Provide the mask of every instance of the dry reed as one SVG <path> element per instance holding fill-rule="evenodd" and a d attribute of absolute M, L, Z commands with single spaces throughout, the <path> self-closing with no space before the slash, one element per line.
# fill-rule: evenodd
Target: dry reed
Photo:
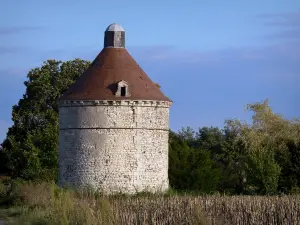
<path fill-rule="evenodd" d="M 188 224 L 211 225 L 233 225 L 245 225 L 300 224 L 300 196 L 295 195 L 285 196 L 222 196 L 218 195 L 206 196 L 195 196 L 183 195 L 165 196 L 159 195 L 123 196 L 115 196 L 107 197 L 87 191 L 77 192 L 60 189 L 53 184 L 43 183 L 38 184 L 26 183 L 21 185 L 9 196 L 16 195 L 21 203 L 14 203 L 13 207 L 21 207 L 19 215 L 14 211 L 14 216 L 18 216 L 11 224 L 85 224 L 100 224 L 111 225 L 109 224 L 152 225 L 183 225 Z"/>

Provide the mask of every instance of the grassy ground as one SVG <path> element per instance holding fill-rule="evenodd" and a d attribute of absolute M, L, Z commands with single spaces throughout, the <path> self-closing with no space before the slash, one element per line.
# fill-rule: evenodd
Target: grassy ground
<path fill-rule="evenodd" d="M 40 183 L 18 182 L 15 181 L 9 185 L 2 184 L 0 188 L 0 201 L 1 205 L 0 214 L 0 218 L 4 218 L 8 224 L 32 224 L 39 225 L 46 224 L 65 225 L 70 224 L 89 225 L 106 224 L 104 225 L 117 224 L 139 224 L 143 225 L 154 224 L 172 224 L 176 225 L 195 224 L 220 224 L 224 225 L 229 224 L 245 224 L 249 225 L 253 224 L 257 225 L 264 224 L 300 224 L 300 196 L 275 196 L 271 197 L 253 196 L 222 196 L 218 195 L 208 196 L 176 195 L 172 194 L 164 195 L 139 194 L 131 197 L 122 195 L 107 197 L 87 190 L 83 191 L 75 191 L 59 188 L 53 183 Z"/>

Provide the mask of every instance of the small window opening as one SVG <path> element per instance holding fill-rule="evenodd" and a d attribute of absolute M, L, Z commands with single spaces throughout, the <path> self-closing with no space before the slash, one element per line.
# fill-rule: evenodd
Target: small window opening
<path fill-rule="evenodd" d="M 115 95 L 119 97 L 130 97 L 130 91 L 129 86 L 127 82 L 123 80 L 119 81 L 116 85 L 117 85 L 117 89 Z"/>
<path fill-rule="evenodd" d="M 121 96 L 124 96 L 122 97 L 126 96 L 126 87 L 121 87 Z"/>

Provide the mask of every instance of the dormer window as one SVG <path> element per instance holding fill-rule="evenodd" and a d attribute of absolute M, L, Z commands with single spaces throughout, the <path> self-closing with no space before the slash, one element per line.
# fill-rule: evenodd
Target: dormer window
<path fill-rule="evenodd" d="M 129 87 L 128 83 L 126 81 L 122 80 L 117 83 L 117 87 L 116 96 L 121 97 L 128 97 L 130 96 Z"/>

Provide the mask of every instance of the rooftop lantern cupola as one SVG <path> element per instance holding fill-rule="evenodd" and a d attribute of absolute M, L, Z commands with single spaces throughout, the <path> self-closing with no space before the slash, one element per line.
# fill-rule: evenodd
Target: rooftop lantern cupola
<path fill-rule="evenodd" d="M 109 25 L 105 31 L 104 40 L 104 48 L 125 48 L 125 31 L 119 24 L 114 23 L 110 25 Z"/>

